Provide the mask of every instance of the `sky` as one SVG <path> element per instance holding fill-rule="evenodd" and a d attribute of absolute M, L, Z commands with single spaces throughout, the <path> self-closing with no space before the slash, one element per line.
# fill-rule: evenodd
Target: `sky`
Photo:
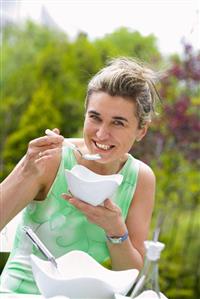
<path fill-rule="evenodd" d="M 181 41 L 183 38 L 191 43 L 195 49 L 200 49 L 200 0 L 18 0 L 20 3 L 20 17 L 30 17 L 35 20 L 39 20 L 41 12 L 41 7 L 44 5 L 50 15 L 61 29 L 65 31 L 71 37 L 75 37 L 78 31 L 85 31 L 91 39 L 102 37 L 106 34 L 112 32 L 123 25 L 133 31 L 138 30 L 143 36 L 154 34 L 158 40 L 158 46 L 163 53 L 181 52 L 182 48 Z M 8 3 L 16 0 L 0 0 Z"/>

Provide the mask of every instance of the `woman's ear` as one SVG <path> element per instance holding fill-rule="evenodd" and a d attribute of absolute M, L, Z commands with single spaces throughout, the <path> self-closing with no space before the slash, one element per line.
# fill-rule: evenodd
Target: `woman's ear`
<path fill-rule="evenodd" d="M 148 130 L 149 124 L 147 123 L 140 129 L 138 129 L 137 136 L 136 135 L 136 140 L 137 142 L 141 141 L 146 134 Z"/>

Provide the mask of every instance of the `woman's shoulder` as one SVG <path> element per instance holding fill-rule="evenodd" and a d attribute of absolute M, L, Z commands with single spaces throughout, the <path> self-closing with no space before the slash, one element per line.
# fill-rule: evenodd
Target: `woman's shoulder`
<path fill-rule="evenodd" d="M 155 185 L 156 179 L 154 172 L 150 166 L 143 162 L 144 161 L 139 160 L 139 169 L 138 178 L 138 182 L 142 183 L 143 187 L 145 185 Z"/>
<path fill-rule="evenodd" d="M 152 207 L 154 202 L 155 191 L 156 185 L 156 180 L 155 175 L 153 171 L 149 165 L 138 159 L 139 163 L 139 170 L 137 184 L 136 189 L 134 195 L 134 199 L 132 202 L 132 206 L 135 206 L 138 202 L 140 206 L 141 202 L 143 204 L 147 207 Z"/>
<path fill-rule="evenodd" d="M 133 165 L 134 167 L 136 166 L 138 168 L 140 175 L 154 176 L 154 173 L 151 167 L 141 160 L 138 159 L 129 154 L 128 159 L 130 162 L 129 164 Z"/>
<path fill-rule="evenodd" d="M 140 160 L 138 160 L 139 164 L 139 175 L 138 173 L 139 180 L 142 180 L 144 184 L 146 182 L 149 183 L 147 182 L 155 183 L 156 178 L 154 172 L 151 167 L 142 161 Z"/>

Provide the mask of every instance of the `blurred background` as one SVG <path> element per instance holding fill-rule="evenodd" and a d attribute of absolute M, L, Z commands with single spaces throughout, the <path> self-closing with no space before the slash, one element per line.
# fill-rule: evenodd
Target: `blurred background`
<path fill-rule="evenodd" d="M 158 108 L 158 114 L 152 124 L 148 134 L 143 141 L 135 145 L 131 152 L 136 157 L 146 162 L 153 168 L 157 178 L 156 202 L 149 239 L 151 239 L 159 211 L 164 211 L 165 220 L 159 239 L 167 246 L 162 254 L 159 266 L 160 274 L 160 288 L 169 299 L 200 299 L 200 157 L 199 153 L 200 113 L 200 20 L 199 12 L 200 6 L 199 0 L 161 0 L 137 1 L 133 0 L 83 1 L 28 1 L 1 0 L 0 60 L 1 64 L 0 91 L 1 102 L 0 109 L 0 155 L 0 175 L 2 181 L 26 152 L 27 144 L 33 138 L 44 135 L 45 128 L 59 127 L 64 137 L 81 136 L 84 111 L 83 105 L 88 81 L 105 63 L 110 58 L 118 56 L 127 56 L 139 58 L 163 74 L 158 87 L 163 102 Z M 5 265 L 2 257 L 0 268 Z M 10 236 L 5 230 L 4 233 L 9 240 Z"/>

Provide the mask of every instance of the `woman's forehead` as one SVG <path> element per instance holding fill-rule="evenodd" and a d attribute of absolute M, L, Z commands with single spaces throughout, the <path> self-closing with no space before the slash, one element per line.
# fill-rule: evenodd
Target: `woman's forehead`
<path fill-rule="evenodd" d="M 120 115 L 133 115 L 135 111 L 136 107 L 134 102 L 129 99 L 119 96 L 112 96 L 104 92 L 100 92 L 96 93 L 93 93 L 90 97 L 87 109 L 87 113 L 89 111 L 96 111 L 101 114 L 102 113 L 110 113 L 114 115 L 117 114 L 117 116 Z"/>

